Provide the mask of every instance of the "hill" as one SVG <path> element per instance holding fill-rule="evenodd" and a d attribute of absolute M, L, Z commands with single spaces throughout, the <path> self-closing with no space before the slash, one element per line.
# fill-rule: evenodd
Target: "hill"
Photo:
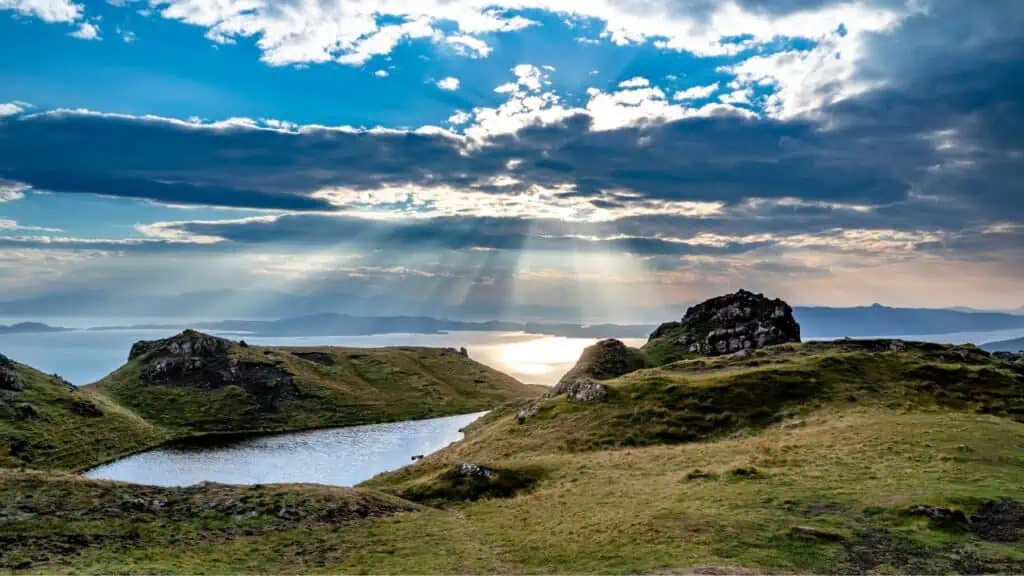
<path fill-rule="evenodd" d="M 433 417 L 485 410 L 507 400 L 537 396 L 537 390 L 469 358 L 463 351 L 453 349 L 405 347 L 363 349 L 334 347 L 280 348 L 253 346 L 188 330 L 172 338 L 135 343 L 126 364 L 92 387 L 153 423 L 177 434 L 295 429 L 351 425 Z"/>
<path fill-rule="evenodd" d="M 985 350 L 991 352 L 1020 352 L 1024 351 L 1024 338 L 1018 338 L 1007 340 L 990 342 L 980 345 Z"/>
<path fill-rule="evenodd" d="M 166 431 L 144 420 L 97 391 L 77 388 L 57 376 L 48 375 L 0 356 L 0 464 L 0 468 L 25 466 L 39 468 L 75 470 L 159 443 L 169 437 Z"/>
<path fill-rule="evenodd" d="M 825 573 L 1024 573 L 1024 359 L 1017 355 L 991 354 L 979 348 L 890 340 L 768 343 L 758 340 L 758 327 L 777 341 L 798 339 L 785 307 L 750 305 L 751 313 L 724 312 L 738 301 L 761 302 L 761 296 L 741 292 L 659 328 L 642 351 L 609 340 L 596 344 L 545 398 L 510 400 L 467 428 L 465 439 L 402 469 L 377 476 L 359 487 L 367 501 L 354 509 L 383 511 L 338 524 L 320 521 L 349 494 L 323 494 L 323 488 L 229 490 L 215 485 L 196 486 L 190 494 L 48 476 L 0 476 L 0 512 L 0 541 L 8 546 L 0 566 L 25 565 L 65 571 L 110 572 L 113 566 L 135 572 L 610 573 L 696 574 Z M 139 371 L 163 358 L 147 343 L 132 353 Z M 247 362 L 252 348 L 229 353 Z M 168 503 L 204 501 L 198 509 Z M 173 363 L 160 365 L 164 373 L 179 374 Z"/>

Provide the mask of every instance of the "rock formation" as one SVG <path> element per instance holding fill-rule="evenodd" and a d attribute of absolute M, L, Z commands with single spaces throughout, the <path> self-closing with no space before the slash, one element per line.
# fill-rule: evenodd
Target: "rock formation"
<path fill-rule="evenodd" d="M 20 379 L 16 371 L 14 362 L 4 355 L 0 353 L 0 390 L 20 391 L 22 387 Z"/>
<path fill-rule="evenodd" d="M 711 299 L 689 308 L 681 321 L 662 324 L 651 335 L 648 345 L 657 342 L 662 345 L 669 343 L 684 353 L 715 356 L 752 350 L 767 346 L 800 341 L 800 328 L 793 316 L 791 306 L 779 299 L 769 299 L 760 294 L 754 294 L 745 290 L 740 290 L 735 293 Z"/>
<path fill-rule="evenodd" d="M 623 342 L 613 339 L 606 339 L 586 348 L 574 367 L 561 378 L 559 382 L 548 395 L 554 396 L 566 392 L 566 387 L 574 383 L 581 377 L 598 380 L 612 379 L 645 367 L 646 361 L 642 353 L 637 350 L 627 347 Z"/>
<path fill-rule="evenodd" d="M 150 386 L 178 386 L 212 390 L 234 385 L 244 389 L 265 409 L 279 409 L 282 404 L 296 395 L 297 390 L 291 373 L 277 364 L 267 360 L 255 361 L 237 357 L 231 353 L 236 346 L 232 341 L 207 335 L 191 330 L 187 330 L 171 338 L 154 341 L 141 341 L 133 344 L 128 359 L 138 361 L 141 381 Z"/>

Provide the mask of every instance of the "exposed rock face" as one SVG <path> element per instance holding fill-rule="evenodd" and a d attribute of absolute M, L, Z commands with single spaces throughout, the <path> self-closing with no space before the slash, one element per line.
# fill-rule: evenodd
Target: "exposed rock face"
<path fill-rule="evenodd" d="M 588 377 L 583 376 L 568 381 L 564 378 L 547 394 L 552 397 L 562 394 L 566 394 L 569 402 L 587 403 L 601 401 L 608 397 L 608 386 Z"/>
<path fill-rule="evenodd" d="M 735 293 L 711 299 L 689 308 L 681 321 L 662 324 L 652 334 L 649 340 L 668 339 L 688 353 L 716 356 L 791 342 L 800 342 L 800 328 L 793 316 L 791 306 L 779 299 L 768 299 L 762 295 L 742 290 Z"/>
<path fill-rule="evenodd" d="M 566 373 L 548 395 L 554 396 L 567 392 L 565 387 L 573 383 L 580 378 L 602 380 L 615 378 L 645 367 L 646 361 L 642 353 L 638 350 L 629 348 L 621 341 L 614 339 L 607 339 L 598 342 L 584 350 L 576 364 L 570 371 Z"/>
<path fill-rule="evenodd" d="M 233 342 L 225 339 L 207 335 L 200 332 L 188 329 L 173 337 L 161 340 L 149 341 L 138 341 L 131 348 L 128 359 L 131 360 L 155 352 L 170 356 L 180 356 L 209 357 L 228 353 L 233 346 Z"/>
<path fill-rule="evenodd" d="M 275 364 L 240 359 L 230 354 L 235 344 L 228 340 L 211 336 L 187 329 L 180 334 L 168 339 L 153 341 L 141 341 L 134 344 L 129 355 L 129 360 L 139 360 L 141 378 L 146 384 L 156 386 L 184 386 L 206 390 L 213 390 L 233 385 L 243 388 L 253 396 L 262 409 L 277 410 L 282 404 L 296 395 L 297 390 L 291 373 Z"/>
<path fill-rule="evenodd" d="M 14 362 L 4 355 L 0 353 L 0 390 L 19 391 L 22 389 L 21 381 L 16 371 Z"/>

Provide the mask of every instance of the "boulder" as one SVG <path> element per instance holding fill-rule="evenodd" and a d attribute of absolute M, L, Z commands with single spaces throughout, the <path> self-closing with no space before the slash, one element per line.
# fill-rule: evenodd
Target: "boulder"
<path fill-rule="evenodd" d="M 606 339 L 586 348 L 573 368 L 563 376 L 559 382 L 548 395 L 555 396 L 566 392 L 565 386 L 573 383 L 578 379 L 582 377 L 599 380 L 612 379 L 645 367 L 647 362 L 641 351 L 630 348 L 620 341 L 615 339 Z"/>
<path fill-rule="evenodd" d="M 744 290 L 735 293 L 711 299 L 688 309 L 682 320 L 662 324 L 651 335 L 648 344 L 656 343 L 677 348 L 686 353 L 713 356 L 738 353 L 774 345 L 800 341 L 800 328 L 793 316 L 791 306 L 779 299 L 772 299 Z"/>
<path fill-rule="evenodd" d="M 608 386 L 593 379 L 588 377 L 579 377 L 567 382 L 564 378 L 547 394 L 552 397 L 565 394 L 570 402 L 587 403 L 601 401 L 607 398 L 608 394 Z"/>
<path fill-rule="evenodd" d="M 19 391 L 22 389 L 21 380 L 16 371 L 16 364 L 3 354 L 0 354 L 0 390 Z"/>
<path fill-rule="evenodd" d="M 520 409 L 517 414 L 517 420 L 519 424 L 523 424 L 528 419 L 538 414 L 540 407 L 538 402 L 534 401 Z"/>
<path fill-rule="evenodd" d="M 0 390 L 6 390 L 16 392 L 22 390 L 22 384 L 21 379 L 17 373 L 12 369 L 4 368 L 0 367 Z"/>
<path fill-rule="evenodd" d="M 232 355 L 235 343 L 229 340 L 211 336 L 191 330 L 187 330 L 171 338 L 154 341 L 140 341 L 133 345 L 129 357 L 140 364 L 140 377 L 144 384 L 154 386 L 187 387 L 203 390 L 213 390 L 231 386 L 237 386 L 247 391 L 262 409 L 277 410 L 287 401 L 295 397 L 297 392 L 293 374 L 272 359 L 250 360 Z"/>
<path fill-rule="evenodd" d="M 455 463 L 453 470 L 456 476 L 467 478 L 482 478 L 488 480 L 492 480 L 498 477 L 498 472 L 488 467 L 461 461 Z"/>

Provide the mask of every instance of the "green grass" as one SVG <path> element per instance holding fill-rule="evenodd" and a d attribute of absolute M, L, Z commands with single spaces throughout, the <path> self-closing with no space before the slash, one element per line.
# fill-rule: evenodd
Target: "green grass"
<path fill-rule="evenodd" d="M 157 444 L 171 437 L 168 432 L 150 423 L 95 390 L 74 389 L 59 379 L 23 365 L 15 365 L 23 388 L 18 391 L 0 391 L 0 468 L 29 466 L 42 469 L 76 470 Z"/>
<path fill-rule="evenodd" d="M 334 504 L 311 496 L 327 488 L 295 487 L 291 498 L 311 497 L 302 513 L 310 522 L 236 511 L 247 488 L 223 497 L 224 486 L 191 489 L 211 502 L 233 502 L 211 512 L 155 512 L 120 504 L 154 488 L 9 472 L 0 488 L 0 542 L 7 544 L 1 563 L 33 561 L 32 569 L 57 572 L 550 573 L 684 573 L 694 566 L 712 566 L 728 572 L 765 570 L 812 573 L 1021 573 L 1024 569 L 1022 541 L 994 541 L 969 525 L 951 529 L 907 512 L 920 503 L 978 514 L 985 502 L 1006 497 L 1024 503 L 1024 424 L 1021 420 L 1024 374 L 969 348 L 913 346 L 898 352 L 842 342 L 775 347 L 749 357 L 680 362 L 607 381 L 611 388 L 607 401 L 587 405 L 546 398 L 539 413 L 519 425 L 514 401 L 469 426 L 466 439 L 400 470 L 375 477 L 363 485 L 364 494 L 412 507 L 330 523 L 317 520 Z M 495 468 L 496 482 L 471 481 L 451 473 L 457 460 Z M 272 511 L 278 502 L 255 508 Z"/>
<path fill-rule="evenodd" d="M 133 360 L 98 383 L 96 388 L 152 422 L 179 433 L 287 430 L 351 425 L 436 417 L 485 410 L 509 399 L 537 396 L 536 389 L 449 349 L 410 347 L 365 349 L 333 347 L 297 348 L 243 347 L 235 346 L 229 354 L 237 359 L 280 367 L 293 375 L 298 393 L 279 410 L 267 410 L 242 388 L 231 386 L 210 391 L 190 386 L 151 386 L 139 379 L 140 360 Z M 318 354 L 318 362 L 298 355 Z"/>

